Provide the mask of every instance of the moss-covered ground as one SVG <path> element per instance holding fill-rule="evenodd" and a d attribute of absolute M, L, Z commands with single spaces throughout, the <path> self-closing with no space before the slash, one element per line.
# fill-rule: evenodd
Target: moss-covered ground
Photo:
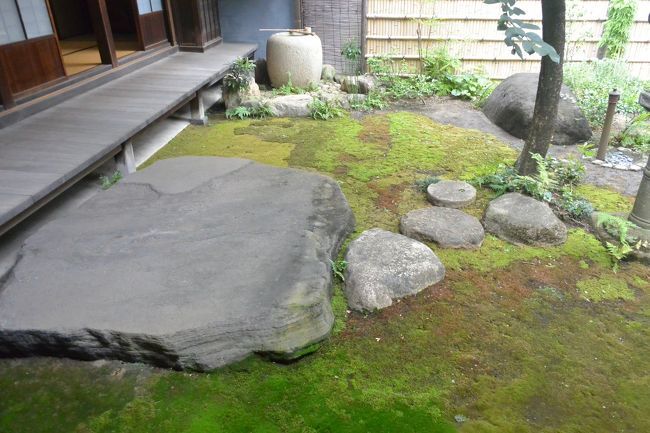
<path fill-rule="evenodd" d="M 367 315 L 347 312 L 340 285 L 336 285 L 333 303 L 337 318 L 334 334 L 317 352 L 287 366 L 254 357 L 233 366 L 207 374 L 173 372 L 117 363 L 89 363 L 55 360 L 0 361 L 0 433 L 85 432 L 430 432 L 521 433 L 650 432 L 650 271 L 640 264 L 625 264 L 616 275 L 606 251 L 591 234 L 574 227 L 565 246 L 553 248 L 516 247 L 489 236 L 479 251 L 435 250 L 449 270 L 444 282 L 381 312 Z M 435 123 L 410 113 L 365 116 L 361 121 L 345 118 L 327 122 L 307 120 L 225 121 L 214 119 L 208 128 L 190 127 L 153 158 L 159 159 L 185 155 L 238 156 L 270 164 L 319 171 L 338 179 L 358 219 L 357 234 L 371 226 L 397 230 L 399 217 L 407 211 L 427 205 L 424 195 L 413 186 L 416 181 L 432 176 L 467 179 L 514 159 L 517 153 L 490 136 Z M 630 200 L 611 191 L 585 185 L 581 192 L 606 211 L 629 211 Z M 480 190 L 479 199 L 468 211 L 479 216 L 492 195 Z"/>

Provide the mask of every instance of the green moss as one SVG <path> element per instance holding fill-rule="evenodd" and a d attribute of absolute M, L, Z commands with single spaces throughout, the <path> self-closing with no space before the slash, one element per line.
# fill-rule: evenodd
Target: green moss
<path fill-rule="evenodd" d="M 512 245 L 488 234 L 482 246 L 479 250 L 461 250 L 441 249 L 432 244 L 431 247 L 441 259 L 448 269 L 459 271 L 470 270 L 485 272 L 497 269 L 504 269 L 516 262 L 529 261 L 534 259 L 543 261 L 547 265 L 552 266 L 554 262 L 563 257 L 569 257 L 581 260 L 588 265 L 588 261 L 606 267 L 612 265 L 606 250 L 594 236 L 581 229 L 574 229 L 569 231 L 567 242 L 563 246 L 542 248 Z"/>
<path fill-rule="evenodd" d="M 166 146 L 158 152 L 146 163 L 145 167 L 150 165 L 161 159 L 164 159 L 187 155 L 198 156 L 212 156 L 235 157 L 250 159 L 262 163 L 278 166 L 287 166 L 287 160 L 295 145 L 287 142 L 272 142 L 263 140 L 253 135 L 238 134 L 238 130 L 249 126 L 253 122 L 247 120 L 243 121 L 223 121 L 213 124 L 209 127 L 189 126 Z"/>
<path fill-rule="evenodd" d="M 596 210 L 604 212 L 615 213 L 627 213 L 632 210 L 633 202 L 633 198 L 631 197 L 624 196 L 619 193 L 609 189 L 588 184 L 582 184 L 577 189 L 577 193 L 590 201 Z"/>
<path fill-rule="evenodd" d="M 586 279 L 578 281 L 576 285 L 582 297 L 587 300 L 593 302 L 597 302 L 615 300 L 633 300 L 635 297 L 634 293 L 629 287 L 624 279 L 610 276 Z"/>
<path fill-rule="evenodd" d="M 25 363 L 0 360 L 0 431 L 16 433 L 69 432 L 85 433 L 296 432 L 425 432 L 572 433 L 598 431 L 650 431 L 647 361 L 650 357 L 650 302 L 647 266 L 627 263 L 614 275 L 606 251 L 590 233 L 573 228 L 565 245 L 552 248 L 516 247 L 490 236 L 478 251 L 435 250 L 448 269 L 446 280 L 381 312 L 365 316 L 348 312 L 341 282 L 334 284 L 332 305 L 336 320 L 333 335 L 316 353 L 284 366 L 255 357 L 209 374 L 169 372 L 138 366 L 147 374 L 129 372 L 118 378 L 110 368 L 40 359 Z M 425 194 L 413 187 L 416 180 L 435 175 L 448 178 L 468 178 L 491 171 L 500 162 L 514 159 L 515 152 L 488 135 L 437 124 L 422 116 L 400 113 L 319 122 L 306 119 L 224 122 L 212 117 L 209 128 L 189 127 L 153 159 L 189 155 L 241 156 L 260 162 L 321 172 L 337 178 L 358 220 L 357 233 L 373 226 L 396 230 L 400 216 L 427 204 Z M 631 201 L 602 188 L 581 188 L 610 212 L 628 209 Z M 480 190 L 478 200 L 466 211 L 480 217 L 493 193 Z M 627 300 L 623 302 L 585 302 L 578 286 L 594 289 L 595 297 Z M 452 420 L 457 413 L 468 418 L 460 425 Z"/>

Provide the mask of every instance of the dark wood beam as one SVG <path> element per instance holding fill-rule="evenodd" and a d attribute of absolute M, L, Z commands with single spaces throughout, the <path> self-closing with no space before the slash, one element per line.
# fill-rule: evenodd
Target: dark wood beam
<path fill-rule="evenodd" d="M 177 43 L 173 13 L 172 12 L 171 0 L 165 0 L 164 5 L 168 30 L 168 39 L 171 45 L 176 45 Z"/>
<path fill-rule="evenodd" d="M 117 67 L 118 61 L 115 49 L 115 45 L 109 19 L 108 12 L 105 0 L 88 0 L 89 11 L 91 18 L 93 27 L 98 44 L 101 59 L 103 64 L 109 64 L 113 67 Z"/>

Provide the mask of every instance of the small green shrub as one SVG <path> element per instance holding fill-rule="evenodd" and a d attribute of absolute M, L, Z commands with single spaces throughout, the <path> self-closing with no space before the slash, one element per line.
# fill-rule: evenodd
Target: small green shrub
<path fill-rule="evenodd" d="M 123 177 L 123 176 L 121 172 L 122 171 L 116 170 L 112 175 L 108 176 L 103 175 L 99 177 L 101 188 L 105 190 L 107 190 L 108 189 L 120 181 Z"/>
<path fill-rule="evenodd" d="M 552 158 L 543 158 L 537 153 L 534 157 L 538 165 L 538 174 L 534 176 L 520 176 L 513 167 L 501 166 L 495 173 L 484 176 L 476 177 L 472 182 L 480 187 L 486 187 L 501 195 L 507 192 L 520 192 L 531 196 L 539 200 L 549 203 L 561 217 L 575 221 L 583 221 L 593 213 L 593 206 L 585 199 L 581 197 L 575 192 L 575 188 L 580 184 L 585 174 L 585 167 L 579 161 L 562 161 Z"/>
<path fill-rule="evenodd" d="M 422 59 L 424 73 L 433 80 L 437 80 L 439 81 L 446 80 L 448 76 L 453 76 L 460 70 L 461 66 L 460 60 L 450 54 L 446 48 L 440 48 L 435 50 L 432 54 Z"/>
<path fill-rule="evenodd" d="M 614 261 L 614 269 L 615 273 L 619 269 L 621 261 L 626 259 L 631 253 L 645 245 L 642 241 L 629 235 L 629 231 L 637 226 L 626 219 L 605 213 L 598 214 L 597 225 L 605 229 L 608 234 L 617 240 L 617 244 L 606 242 L 606 249 Z"/>
<path fill-rule="evenodd" d="M 630 31 L 634 23 L 637 7 L 637 0 L 609 0 L 608 17 L 604 27 L 604 31 L 599 46 L 606 48 L 606 56 L 612 58 L 619 58 L 623 56 L 627 44 L 630 36 Z"/>
<path fill-rule="evenodd" d="M 567 65 L 565 69 L 564 79 L 566 84 L 571 88 L 576 97 L 576 103 L 583 112 L 592 127 L 602 127 L 608 104 L 608 94 L 613 89 L 617 89 L 622 95 L 617 107 L 617 111 L 630 117 L 640 114 L 644 109 L 637 102 L 640 93 L 650 82 L 644 82 L 630 75 L 624 61 L 606 59 Z"/>
<path fill-rule="evenodd" d="M 334 261 L 330 260 L 331 268 L 332 272 L 336 278 L 341 279 L 339 280 L 345 282 L 345 278 L 344 274 L 346 269 L 347 269 L 348 263 L 344 260 L 340 260 Z"/>
<path fill-rule="evenodd" d="M 431 177 L 423 178 L 425 179 L 416 180 L 415 184 L 415 188 L 419 191 L 422 192 L 426 192 L 428 188 L 431 184 L 435 184 L 439 182 L 440 180 L 439 178 L 434 176 L 429 176 Z"/>
<path fill-rule="evenodd" d="M 650 113 L 644 113 L 636 118 L 625 130 L 618 139 L 620 145 L 643 153 L 650 153 Z"/>
<path fill-rule="evenodd" d="M 341 52 L 342 56 L 349 61 L 355 62 L 358 61 L 362 54 L 361 48 L 359 44 L 354 40 L 350 40 L 343 45 Z"/>
<path fill-rule="evenodd" d="M 233 108 L 226 110 L 225 115 L 227 119 L 231 120 L 236 118 L 242 120 L 243 120 L 252 116 L 252 110 L 244 106 L 238 106 L 240 107 Z"/>
<path fill-rule="evenodd" d="M 235 91 L 243 90 L 248 88 L 253 77 L 253 73 L 255 69 L 255 62 L 247 58 L 239 57 L 233 64 L 230 69 L 230 72 L 224 77 L 223 82 L 224 85 L 228 90 Z"/>
<path fill-rule="evenodd" d="M 405 62 L 397 62 L 391 58 L 383 56 L 381 57 L 373 57 L 368 60 L 369 71 L 376 75 L 379 82 L 384 89 L 384 94 L 387 98 L 395 100 L 408 99 L 420 99 L 434 95 L 436 91 L 435 83 L 423 75 L 415 75 L 411 74 Z"/>
<path fill-rule="evenodd" d="M 484 101 L 494 88 L 494 84 L 482 71 L 468 72 L 460 72 L 461 64 L 460 60 L 451 55 L 446 49 L 442 48 L 435 51 L 429 56 L 423 59 L 424 69 L 426 76 L 431 80 L 436 83 L 436 94 L 440 96 L 445 96 L 450 95 L 458 98 L 476 101 Z"/>
<path fill-rule="evenodd" d="M 264 119 L 275 116 L 275 113 L 272 108 L 268 101 L 264 101 L 257 106 L 252 109 L 250 115 L 255 118 Z"/>
<path fill-rule="evenodd" d="M 311 117 L 316 120 L 327 120 L 343 116 L 345 112 L 341 107 L 339 103 L 331 101 L 319 99 L 314 99 L 309 105 L 310 113 Z"/>

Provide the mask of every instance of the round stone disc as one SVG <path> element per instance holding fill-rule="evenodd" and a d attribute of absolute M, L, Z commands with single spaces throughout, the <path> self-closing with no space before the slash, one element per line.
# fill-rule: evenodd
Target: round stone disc
<path fill-rule="evenodd" d="M 474 202 L 476 198 L 476 190 L 473 186 L 466 182 L 460 181 L 442 181 L 430 185 L 427 190 L 428 199 L 433 205 L 438 206 L 452 208 L 462 208 Z"/>

